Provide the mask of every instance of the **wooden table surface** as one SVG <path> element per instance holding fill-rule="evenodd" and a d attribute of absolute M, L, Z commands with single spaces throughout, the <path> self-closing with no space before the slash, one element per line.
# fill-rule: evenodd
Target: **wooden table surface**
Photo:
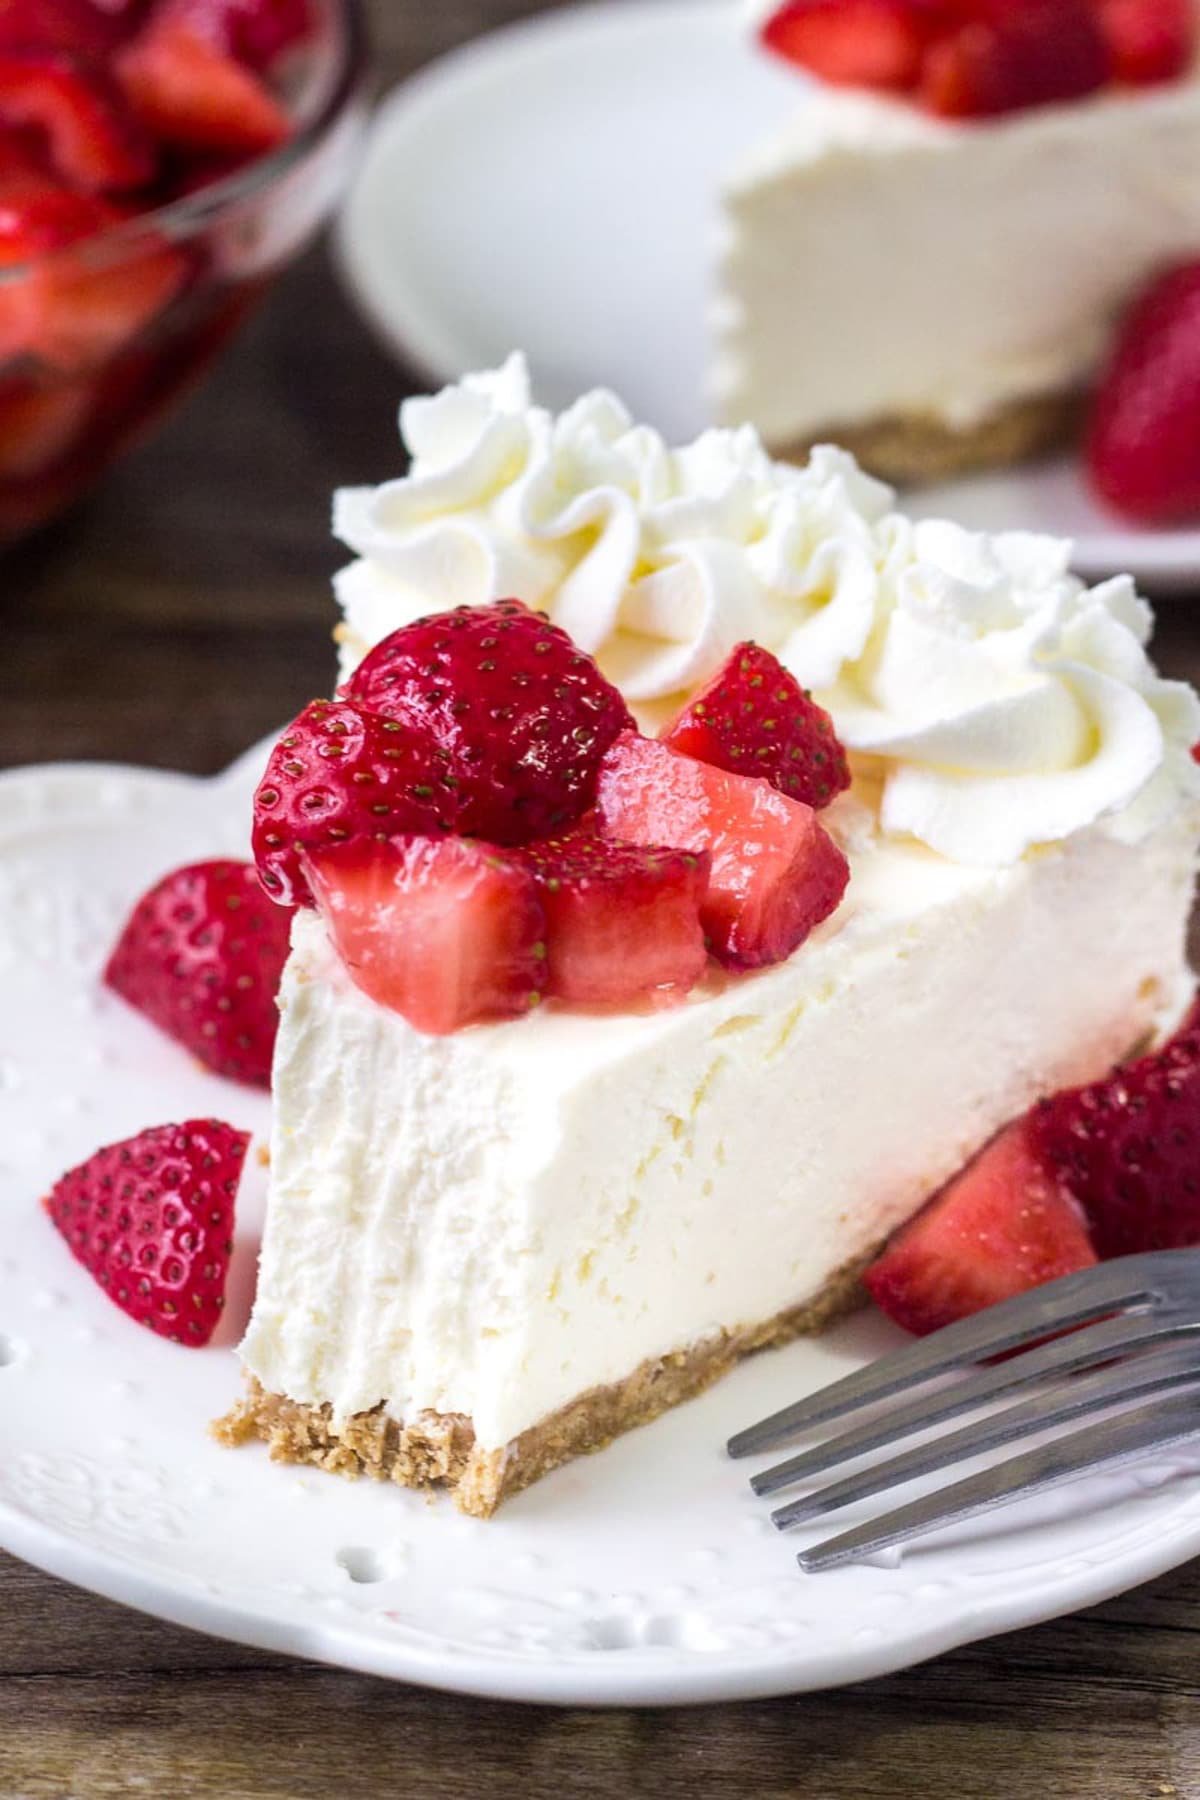
<path fill-rule="evenodd" d="M 833 1800 L 1200 1800 L 1200 1562 L 1088 1614 L 959 1652 L 918 1670 L 839 1694 L 695 1711 L 557 1712 L 457 1699 L 271 1657 L 202 1638 L 100 1601 L 0 1556 L 0 1800 L 96 1800 L 113 1795 L 237 1799 L 404 1795 L 406 1800 L 654 1794 Z M 129 460 L 76 516 L 5 560 L 0 573 L 0 764 L 94 756 L 214 772 L 330 683 L 328 578 L 340 557 L 326 530 L 331 488 L 399 472 L 394 411 L 407 379 L 367 341 L 318 251 L 292 272 L 205 389 L 153 444 Z M 503 17 L 539 9 L 516 0 L 374 0 L 380 59 L 394 76 Z M 1159 647 L 1168 669 L 1200 678 L 1200 600 L 1165 603 Z"/>

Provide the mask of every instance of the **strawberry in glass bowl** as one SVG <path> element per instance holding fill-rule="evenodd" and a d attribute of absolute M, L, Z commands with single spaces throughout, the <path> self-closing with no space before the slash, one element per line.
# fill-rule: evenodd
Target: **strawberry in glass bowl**
<path fill-rule="evenodd" d="M 0 0 L 0 542 L 13 540 L 50 519 L 86 488 L 198 378 L 281 268 L 304 247 L 331 210 L 346 180 L 361 129 L 364 50 L 357 0 Z"/>

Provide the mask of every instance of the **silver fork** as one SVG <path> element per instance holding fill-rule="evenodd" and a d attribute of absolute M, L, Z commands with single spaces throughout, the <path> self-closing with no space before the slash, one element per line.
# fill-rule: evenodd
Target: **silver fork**
<path fill-rule="evenodd" d="M 731 1457 L 748 1457 L 887 1401 L 888 1408 L 751 1478 L 752 1489 L 765 1496 L 838 1470 L 843 1466 L 1039 1384 L 1033 1396 L 818 1488 L 773 1512 L 772 1521 L 782 1531 L 1029 1436 L 1102 1413 L 1107 1416 L 804 1550 L 797 1560 L 810 1573 L 864 1558 L 950 1523 L 964 1520 L 1102 1467 L 1112 1467 L 1200 1432 L 1200 1248 L 1129 1256 L 1051 1283 L 964 1320 L 855 1372 L 733 1437 L 727 1447 Z M 935 1381 L 940 1384 L 912 1400 L 905 1397 Z"/>

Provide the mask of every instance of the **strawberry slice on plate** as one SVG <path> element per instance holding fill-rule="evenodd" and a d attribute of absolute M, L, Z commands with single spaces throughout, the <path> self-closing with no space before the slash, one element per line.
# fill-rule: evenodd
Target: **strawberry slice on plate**
<path fill-rule="evenodd" d="M 62 50 L 0 52 L 0 126 L 34 133 L 47 144 L 51 164 L 63 180 L 89 193 L 139 188 L 150 180 L 157 165 L 154 147 L 117 88 L 94 66 L 85 66 L 76 56 Z"/>
<path fill-rule="evenodd" d="M 1192 0 L 1098 0 L 1100 21 L 1108 45 L 1114 76 L 1120 82 L 1137 86 L 1169 82 L 1185 76 L 1197 56 L 1198 40 L 1197 20 Z"/>
<path fill-rule="evenodd" d="M 818 810 L 851 784 L 849 766 L 831 719 L 770 652 L 750 642 L 738 646 L 714 678 L 661 736 L 669 748 L 731 772 L 765 778 L 783 793 Z"/>
<path fill-rule="evenodd" d="M 284 905 L 314 905 L 300 856 L 356 839 L 383 839 L 395 834 L 443 835 L 457 828 L 463 805 L 451 756 L 399 723 L 342 700 L 312 702 L 287 730 L 273 750 L 254 798 L 253 850 L 262 883 L 270 897 Z"/>
<path fill-rule="evenodd" d="M 609 751 L 599 772 L 598 807 L 605 832 L 617 840 L 651 846 L 666 844 L 711 856 L 711 873 L 700 915 L 714 956 L 732 968 L 751 968 L 785 960 L 840 903 L 850 876 L 846 860 L 811 808 L 780 793 L 768 781 L 730 773 L 677 753 L 666 745 L 627 732 Z"/>
<path fill-rule="evenodd" d="M 864 1283 L 881 1310 L 910 1332 L 923 1336 L 998 1302 L 1094 1264 L 1098 1258 L 1078 1205 L 1055 1179 L 1031 1137 L 1027 1119 L 1009 1126 L 896 1236 L 864 1275 Z"/>
<path fill-rule="evenodd" d="M 249 1084 L 268 1087 L 278 1019 L 276 998 L 289 943 L 290 914 L 266 898 L 252 863 L 216 860 L 178 868 L 158 882 L 135 906 L 108 961 L 103 981 L 214 1072 Z"/>
<path fill-rule="evenodd" d="M 304 870 L 340 957 L 354 983 L 376 1003 L 396 1011 L 426 1035 L 445 1035 L 476 1023 L 521 1017 L 538 1004 L 544 990 L 546 955 L 544 917 L 531 871 L 515 856 L 472 839 L 396 836 L 384 843 L 360 840 L 304 856 Z"/>
<path fill-rule="evenodd" d="M 118 54 L 115 70 L 133 110 L 150 133 L 162 143 L 190 151 L 249 156 L 265 153 L 288 139 L 292 132 L 288 116 L 260 78 L 195 28 L 190 20 L 165 13 L 153 17 Z"/>
<path fill-rule="evenodd" d="M 700 911 L 709 881 L 709 855 L 612 842 L 585 825 L 565 837 L 529 845 L 519 853 L 533 873 L 546 924 L 545 994 L 583 1005 L 627 1005 L 642 998 L 681 999 L 702 976 L 708 963 Z"/>
<path fill-rule="evenodd" d="M 634 724 L 621 694 L 564 632 L 514 599 L 483 606 L 465 606 L 419 620 L 391 634 L 369 654 L 344 687 L 347 699 L 401 722 L 452 757 L 463 803 L 458 830 L 499 843 L 520 844 L 563 830 L 591 806 L 601 759 L 616 736 Z"/>
<path fill-rule="evenodd" d="M 907 0 L 788 0 L 761 26 L 761 40 L 769 50 L 807 69 L 829 83 L 908 92 L 917 82 L 929 37 L 928 7 Z"/>
<path fill-rule="evenodd" d="M 1081 1205 L 1100 1256 L 1108 1258 L 1142 1251 L 1200 1246 L 1200 1010 L 1198 1006 L 1171 1042 L 1162 1049 L 1118 1069 L 1104 1080 L 1052 1096 L 1035 1109 L 1031 1122 L 1032 1140 L 1048 1168 Z"/>
<path fill-rule="evenodd" d="M 232 1250 L 235 1204 L 250 1136 L 220 1121 L 209 1120 L 157 1127 L 102 1149 L 59 1180 L 43 1204 L 77 1260 L 92 1274 L 113 1302 L 138 1323 L 182 1345 L 199 1348 L 209 1342 L 221 1319 Z"/>
<path fill-rule="evenodd" d="M 1109 363 L 1098 384 L 1086 445 L 1087 465 L 1093 488 L 1115 510 L 1147 525 L 1166 525 L 1200 515 L 1200 263 L 1191 263 L 1165 273 L 1133 304 L 1118 333 Z"/>

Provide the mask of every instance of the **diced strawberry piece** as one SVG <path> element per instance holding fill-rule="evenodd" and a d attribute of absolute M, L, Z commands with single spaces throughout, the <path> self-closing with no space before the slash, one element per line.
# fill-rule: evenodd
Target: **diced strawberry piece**
<path fill-rule="evenodd" d="M 97 192 L 135 188 L 147 182 L 155 171 L 155 150 L 119 92 L 94 68 L 87 68 L 68 52 L 48 50 L 0 53 L 0 122 L 7 127 L 34 130 L 45 138 L 54 167 L 65 180 L 86 191 Z"/>
<path fill-rule="evenodd" d="M 115 69 L 135 113 L 151 133 L 164 144 L 205 152 L 251 155 L 265 153 L 287 140 L 292 130 L 287 116 L 260 78 L 197 32 L 189 21 L 165 15 L 153 18 L 118 55 Z"/>
<path fill-rule="evenodd" d="M 673 750 L 735 773 L 765 778 L 786 795 L 819 810 L 850 784 L 850 768 L 830 718 L 771 653 L 751 642 L 737 647 L 712 682 L 684 710 L 678 719 L 663 733 L 663 741 Z"/>
<path fill-rule="evenodd" d="M 124 21 L 119 7 L 94 5 L 91 0 L 0 0 L 0 51 L 39 49 L 65 50 L 90 58 L 101 59 L 109 53 L 122 34 Z"/>
<path fill-rule="evenodd" d="M 1007 1128 L 896 1236 L 864 1276 L 865 1285 L 884 1313 L 913 1334 L 924 1335 L 1039 1285 L 1092 1266 L 1098 1259 L 1077 1205 L 1055 1181 L 1032 1146 L 1026 1119 Z"/>
<path fill-rule="evenodd" d="M 140 1324 L 180 1344 L 198 1348 L 209 1342 L 221 1319 L 233 1242 L 235 1203 L 250 1136 L 224 1123 L 210 1119 L 154 1128 L 103 1149 L 61 1178 L 43 1204 L 77 1260 L 90 1272 L 115 1304 Z"/>
<path fill-rule="evenodd" d="M 1102 27 L 1108 44 L 1114 76 L 1120 82 L 1136 86 L 1170 82 L 1183 76 L 1194 63 L 1197 52 L 1197 22 L 1192 0 L 1097 0 Z"/>
<path fill-rule="evenodd" d="M 262 883 L 270 897 L 284 905 L 313 905 L 314 901 L 301 867 L 301 852 L 313 853 L 356 839 L 385 839 L 397 834 L 442 835 L 457 828 L 461 806 L 451 760 L 397 721 L 370 713 L 348 701 L 315 701 L 292 723 L 273 750 L 254 798 L 253 850 Z"/>
<path fill-rule="evenodd" d="M 1109 54 L 1098 20 L 1088 0 L 971 0 L 966 21 L 939 38 L 929 49 L 923 67 L 919 97 L 928 110 L 948 118 L 986 117 L 1082 97 L 1104 86 L 1112 75 Z"/>
<path fill-rule="evenodd" d="M 545 978 L 545 922 L 531 871 L 513 856 L 476 840 L 398 836 L 383 844 L 362 840 L 304 857 L 304 870 L 337 950 L 354 983 L 374 1001 L 401 1014 L 422 1033 L 443 1036 L 473 1024 L 523 1016 L 539 1003 Z"/>
<path fill-rule="evenodd" d="M 499 843 L 520 844 L 568 827 L 591 805 L 601 758 L 618 734 L 634 724 L 621 694 L 565 633 L 517 601 L 507 600 L 484 606 L 465 606 L 414 622 L 390 635 L 368 655 L 343 690 L 358 705 L 399 720 L 453 757 L 463 803 L 458 830 Z"/>
<path fill-rule="evenodd" d="M 222 52 L 257 70 L 268 68 L 284 51 L 311 35 L 315 24 L 312 0 L 163 0 L 158 16 L 183 19 L 196 34 Z"/>
<path fill-rule="evenodd" d="M 139 900 L 123 929 L 104 973 L 105 983 L 213 1071 L 229 1078 L 268 1088 L 278 1020 L 276 998 L 288 949 L 291 915 L 266 898 L 252 863 L 217 860 L 180 868 L 167 875 Z"/>
<path fill-rule="evenodd" d="M 1050 1169 L 1083 1207 L 1099 1254 L 1105 1259 L 1146 1250 L 1200 1246 L 1200 1010 L 1198 1006 L 1168 1045 L 1088 1086 L 1060 1093 L 1043 1102 L 1031 1116 L 1033 1142 Z"/>
<path fill-rule="evenodd" d="M 564 837 L 530 845 L 519 853 L 532 870 L 546 921 L 546 995 L 581 1004 L 619 1005 L 649 997 L 683 997 L 702 976 L 708 961 L 699 911 L 709 882 L 709 855 L 618 843 L 598 835 L 588 824 Z"/>
<path fill-rule="evenodd" d="M 630 733 L 618 739 L 601 766 L 597 800 L 606 833 L 619 840 L 651 846 L 665 844 L 711 855 L 711 875 L 700 916 L 713 954 L 728 966 L 746 968 L 784 961 L 840 903 L 850 875 L 847 862 L 810 807 L 786 797 L 766 781 L 732 774 L 678 754 L 666 746 Z"/>
<path fill-rule="evenodd" d="M 1164 525 L 1200 514 L 1200 263 L 1192 263 L 1161 275 L 1133 305 L 1119 331 L 1107 369 L 1099 381 L 1086 446 L 1087 467 L 1096 492 L 1116 510 L 1144 523 Z"/>
<path fill-rule="evenodd" d="M 69 452 L 92 412 L 95 398 L 87 384 L 54 382 L 44 385 L 13 382 L 0 385 L 0 481 L 27 481 L 43 473 Z"/>
<path fill-rule="evenodd" d="M 910 91 L 917 83 L 929 37 L 927 9 L 908 0 L 788 0 L 761 26 L 761 40 L 769 50 L 807 69 L 831 84 L 862 86 L 875 89 Z"/>

